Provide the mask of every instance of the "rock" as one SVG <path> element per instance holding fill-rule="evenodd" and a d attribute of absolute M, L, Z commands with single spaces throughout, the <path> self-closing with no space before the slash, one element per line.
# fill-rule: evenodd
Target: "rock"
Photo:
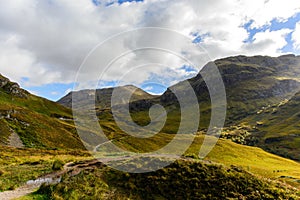
<path fill-rule="evenodd" d="M 8 78 L 4 77 L 0 74 L 0 89 L 3 89 L 6 93 L 11 94 L 14 96 L 22 98 L 27 98 L 28 94 L 29 93 L 25 90 L 20 88 L 20 87 L 17 83 L 11 82 Z"/>

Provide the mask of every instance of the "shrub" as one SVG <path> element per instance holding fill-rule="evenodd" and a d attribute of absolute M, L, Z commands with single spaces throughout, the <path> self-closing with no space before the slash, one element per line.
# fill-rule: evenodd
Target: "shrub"
<path fill-rule="evenodd" d="M 56 160 L 53 162 L 52 169 L 53 170 L 57 171 L 58 170 L 62 170 L 64 165 L 63 161 L 60 160 Z"/>

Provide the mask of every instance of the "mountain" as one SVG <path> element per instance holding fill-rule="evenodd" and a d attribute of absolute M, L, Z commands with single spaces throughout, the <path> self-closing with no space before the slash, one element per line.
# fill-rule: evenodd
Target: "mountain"
<path fill-rule="evenodd" d="M 57 103 L 36 96 L 23 89 L 16 83 L 12 82 L 7 78 L 0 75 L 0 144 L 19 147 L 51 148 L 77 148 L 82 149 L 83 145 L 78 136 L 72 120 L 72 114 L 71 110 Z"/>
<path fill-rule="evenodd" d="M 139 88 L 136 87 L 132 85 L 126 85 L 124 86 L 112 88 L 106 88 L 94 90 L 84 90 L 71 92 L 57 101 L 57 103 L 58 103 L 65 106 L 69 108 L 72 108 L 72 96 L 76 95 L 76 101 L 74 102 L 78 107 L 82 106 L 83 107 L 89 105 L 93 106 L 95 104 L 96 108 L 101 109 L 106 109 L 111 107 L 111 97 L 114 90 L 115 89 L 117 89 L 120 93 L 121 96 L 123 92 L 124 93 L 128 93 L 128 92 L 132 93 L 131 99 L 129 100 L 134 101 L 145 99 L 150 99 L 155 97 L 155 96 L 148 93 Z"/>
<path fill-rule="evenodd" d="M 227 114 L 225 122 L 225 129 L 228 127 L 238 126 L 233 133 L 240 132 L 241 124 L 248 124 L 249 127 L 254 127 L 246 131 L 247 133 L 245 144 L 257 146 L 261 147 L 270 152 L 293 159 L 300 160 L 300 135 L 298 130 L 300 125 L 298 116 L 300 107 L 300 100 L 299 96 L 300 86 L 300 56 L 288 55 L 278 57 L 258 56 L 251 57 L 241 56 L 232 57 L 216 60 L 215 62 L 220 72 L 226 89 L 227 107 Z M 200 128 L 207 128 L 210 117 L 209 93 L 201 74 L 206 71 L 210 71 L 208 63 L 197 76 L 188 80 L 197 94 L 202 116 L 202 124 L 200 120 Z M 176 98 L 169 89 L 160 97 L 160 102 L 166 105 L 172 105 L 176 104 Z M 172 88 L 183 91 L 186 89 L 179 83 Z M 282 105 L 287 99 L 291 99 L 286 104 Z M 262 110 L 268 110 L 259 115 Z"/>
<path fill-rule="evenodd" d="M 226 125 L 235 124 L 249 115 L 255 114 L 258 108 L 268 105 L 272 103 L 277 103 L 285 99 L 293 96 L 296 92 L 300 90 L 300 79 L 298 79 L 300 72 L 299 63 L 300 65 L 300 58 L 293 55 L 286 55 L 275 58 L 266 56 L 256 56 L 252 57 L 240 56 L 225 58 L 214 61 L 220 72 L 225 86 L 227 101 L 227 112 Z M 210 66 L 208 63 L 195 78 L 194 77 L 188 80 L 198 96 L 198 100 L 200 104 L 210 101 L 207 87 L 201 75 L 202 74 L 210 71 Z M 176 103 L 176 98 L 169 88 L 160 98 L 160 101 L 165 104 L 172 104 Z M 171 87 L 181 91 L 187 90 L 179 83 Z"/>
<path fill-rule="evenodd" d="M 237 56 L 220 59 L 214 61 L 221 75 L 225 86 L 227 103 L 227 114 L 225 122 L 225 127 L 237 126 L 242 123 L 246 123 L 253 127 L 249 132 L 254 134 L 246 137 L 247 144 L 260 146 L 271 152 L 270 148 L 265 148 L 265 140 L 269 142 L 272 140 L 266 140 L 265 135 L 269 138 L 277 137 L 279 131 L 275 132 L 269 128 L 268 130 L 256 131 L 255 126 L 258 120 L 255 119 L 258 111 L 271 105 L 276 105 L 285 100 L 293 97 L 300 89 L 300 79 L 298 78 L 300 74 L 300 56 L 290 55 L 284 55 L 279 57 L 259 56 L 254 56 L 250 57 L 244 56 Z M 140 99 L 133 95 L 130 104 L 131 116 L 136 123 L 142 126 L 147 126 L 150 122 L 148 111 L 151 106 L 158 103 L 164 106 L 167 111 L 167 120 L 161 132 L 164 133 L 177 133 L 181 118 L 180 108 L 178 100 L 172 90 L 176 90 L 179 93 L 189 96 L 185 94 L 188 90 L 184 82 L 180 82 L 167 89 L 167 91 L 160 96 L 152 97 L 142 92 L 143 95 L 137 95 Z M 206 131 L 211 118 L 211 103 L 208 88 L 201 74 L 211 74 L 211 63 L 207 63 L 196 76 L 188 80 L 196 94 L 200 109 L 200 113 L 201 119 L 199 123 L 199 131 Z M 97 115 L 100 119 L 100 123 L 108 135 L 113 135 L 112 137 L 125 134 L 115 124 L 109 105 L 109 100 L 111 96 L 113 88 L 97 90 L 96 106 L 107 109 L 97 109 Z M 71 101 L 71 94 L 70 94 L 58 101 L 64 105 L 70 106 L 64 99 Z M 282 155 L 291 156 L 291 152 L 287 150 L 277 151 L 271 151 Z M 291 140 L 290 136 L 281 139 L 280 146 Z M 293 156 L 300 153 L 297 143 L 293 143 L 295 146 Z M 86 96 L 86 91 L 81 91 L 84 100 Z M 293 140 L 298 141 L 299 137 L 296 135 Z M 277 127 L 275 123 L 269 127 Z M 292 156 L 295 160 L 299 157 Z M 193 111 L 191 109 L 191 116 Z M 95 97 L 89 99 L 95 99 Z"/>

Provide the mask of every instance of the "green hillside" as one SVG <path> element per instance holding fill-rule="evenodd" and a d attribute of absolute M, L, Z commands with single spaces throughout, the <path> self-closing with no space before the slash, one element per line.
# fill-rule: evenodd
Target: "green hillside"
<path fill-rule="evenodd" d="M 44 148 L 84 148 L 77 134 L 72 121 L 72 115 L 71 110 L 49 100 L 35 96 L 22 89 L 15 83 L 10 82 L 7 78 L 0 76 L 0 125 L 1 123 L 0 142 L 3 144 L 10 144 L 9 138 L 12 133 L 16 133 L 20 138 L 25 147 Z"/>
<path fill-rule="evenodd" d="M 271 152 L 290 158 L 297 160 L 300 160 L 300 133 L 299 129 L 300 125 L 300 93 L 296 93 L 291 99 L 283 101 L 278 104 L 272 104 L 268 106 L 264 107 L 257 111 L 256 115 L 252 116 L 245 120 L 253 124 L 255 127 L 249 137 L 249 143 L 253 145 L 258 145 Z"/>

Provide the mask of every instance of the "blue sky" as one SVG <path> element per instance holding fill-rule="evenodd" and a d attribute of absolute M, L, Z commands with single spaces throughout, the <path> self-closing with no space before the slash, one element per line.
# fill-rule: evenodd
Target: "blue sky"
<path fill-rule="evenodd" d="M 224 57 L 243 54 L 250 56 L 259 54 L 264 55 L 276 56 L 287 53 L 299 54 L 300 38 L 300 0 L 280 1 L 276 0 L 252 2 L 254 0 L 212 1 L 201 0 L 197 1 L 125 0 L 77 0 L 76 4 L 71 1 L 45 1 L 31 0 L 19 2 L 13 0 L 2 5 L 0 9 L 0 73 L 14 81 L 18 82 L 22 87 L 37 95 L 56 101 L 73 89 L 76 74 L 83 60 L 93 48 L 113 35 L 136 28 L 149 27 L 159 27 L 173 30 L 190 38 L 190 42 L 206 50 L 212 60 Z M 145 72 L 139 76 L 131 76 L 137 79 L 136 85 L 151 93 L 162 93 L 172 84 L 195 75 L 199 69 L 186 65 L 177 66 L 175 62 L 169 62 L 170 69 L 164 70 L 165 74 L 160 71 L 156 74 L 150 70 Z M 128 72 L 128 69 L 121 68 L 109 74 L 108 79 L 102 80 L 101 87 L 107 87 L 116 86 L 119 76 Z M 169 42 L 164 38 L 160 38 L 156 34 L 153 41 Z M 124 49 L 130 49 L 131 43 L 123 41 Z M 87 78 L 95 76 L 92 69 Z M 107 49 L 108 54 L 116 49 Z"/>
<path fill-rule="evenodd" d="M 274 31 L 280 30 L 286 28 L 293 30 L 295 29 L 297 22 L 299 22 L 300 20 L 300 13 L 298 13 L 293 16 L 292 16 L 285 21 L 283 22 L 278 21 L 277 19 L 273 19 L 269 24 L 259 28 L 252 28 L 250 27 L 253 22 L 253 20 L 250 21 L 244 25 L 244 28 L 248 31 L 249 35 L 249 36 L 245 42 L 249 42 L 248 43 L 253 41 L 253 37 L 259 32 L 263 32 L 267 30 Z M 299 51 L 295 50 L 293 46 L 293 43 L 291 39 L 292 32 L 285 37 L 287 44 L 281 49 L 283 53 L 291 53 L 291 52 L 298 55 Z"/>

